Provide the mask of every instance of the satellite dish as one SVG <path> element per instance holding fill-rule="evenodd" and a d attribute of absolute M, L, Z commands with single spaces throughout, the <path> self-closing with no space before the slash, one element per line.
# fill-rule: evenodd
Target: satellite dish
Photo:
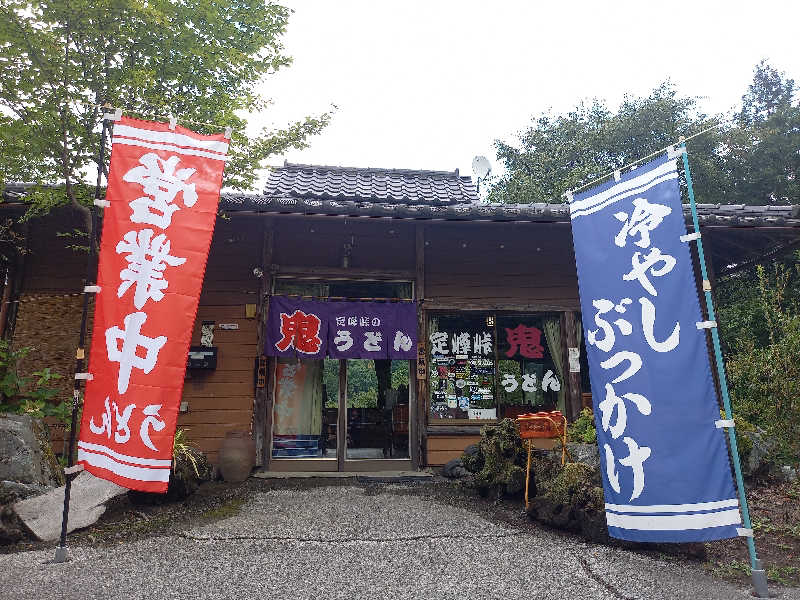
<path fill-rule="evenodd" d="M 473 173 L 480 179 L 484 179 L 491 171 L 491 166 L 488 160 L 485 156 L 476 156 L 473 160 L 472 165 Z"/>

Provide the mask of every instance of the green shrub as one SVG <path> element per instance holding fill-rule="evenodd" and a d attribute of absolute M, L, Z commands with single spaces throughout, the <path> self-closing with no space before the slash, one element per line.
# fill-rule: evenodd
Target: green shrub
<path fill-rule="evenodd" d="M 52 402 L 58 393 L 57 389 L 50 387 L 52 381 L 61 378 L 60 374 L 52 373 L 49 367 L 34 372 L 29 376 L 20 375 L 18 369 L 18 362 L 35 349 L 31 347 L 24 347 L 17 350 L 12 349 L 7 340 L 0 340 L 0 412 L 19 414 L 27 414 L 35 418 L 41 418 L 47 416 L 56 416 L 65 423 L 69 421 L 71 414 L 71 403 L 65 401 L 58 404 Z"/>
<path fill-rule="evenodd" d="M 727 360 L 727 365 L 734 416 L 764 430 L 769 437 L 777 443 L 776 458 L 782 462 L 797 463 L 800 458 L 800 313 L 785 299 L 787 276 L 779 267 L 772 281 L 767 277 L 763 268 L 759 267 L 757 271 L 761 305 L 768 331 L 768 344 L 759 346 L 753 339 L 746 339 L 738 344 L 735 353 Z"/>
<path fill-rule="evenodd" d="M 595 426 L 594 417 L 592 410 L 588 408 L 584 408 L 578 417 L 568 428 L 568 441 L 579 442 L 593 444 L 597 442 L 597 435 Z"/>

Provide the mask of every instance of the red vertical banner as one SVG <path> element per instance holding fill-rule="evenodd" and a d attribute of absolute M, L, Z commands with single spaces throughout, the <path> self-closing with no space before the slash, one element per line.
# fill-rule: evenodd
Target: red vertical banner
<path fill-rule="evenodd" d="M 171 468 L 173 442 L 190 341 L 215 221 L 229 140 L 222 135 L 201 135 L 181 127 L 124 117 L 115 123 L 107 195 L 110 205 L 105 209 L 100 247 L 94 324 L 89 361 L 90 380 L 86 384 L 84 406 L 78 445 L 78 462 L 95 475 L 131 489 L 154 492 L 166 492 Z"/>

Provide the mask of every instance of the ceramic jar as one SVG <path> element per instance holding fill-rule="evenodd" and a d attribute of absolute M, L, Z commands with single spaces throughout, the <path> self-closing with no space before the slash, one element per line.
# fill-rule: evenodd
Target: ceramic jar
<path fill-rule="evenodd" d="M 227 433 L 220 449 L 219 458 L 219 466 L 220 472 L 225 481 L 237 483 L 245 481 L 249 476 L 255 464 L 255 444 L 248 433 L 240 431 L 232 431 Z"/>

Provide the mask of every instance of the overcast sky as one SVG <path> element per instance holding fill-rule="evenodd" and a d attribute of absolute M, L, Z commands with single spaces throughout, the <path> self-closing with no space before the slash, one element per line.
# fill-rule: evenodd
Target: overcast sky
<path fill-rule="evenodd" d="M 763 58 L 792 77 L 800 80 L 799 1 L 717 2 L 699 0 L 682 2 L 500 1 L 283 0 L 293 11 L 284 42 L 294 64 L 266 80 L 262 94 L 275 100 L 271 110 L 253 120 L 253 124 L 277 126 L 339 106 L 332 123 L 303 150 L 270 159 L 271 165 L 292 162 L 348 166 L 451 170 L 470 175 L 473 156 L 484 154 L 498 171 L 492 144 L 496 138 L 511 139 L 536 115 L 551 108 L 556 113 L 568 111 L 582 99 L 600 97 L 615 107 L 625 94 L 645 95 L 669 77 L 683 94 L 705 97 L 700 105 L 707 113 L 726 111 L 738 103 L 752 77 L 754 65 Z"/>

